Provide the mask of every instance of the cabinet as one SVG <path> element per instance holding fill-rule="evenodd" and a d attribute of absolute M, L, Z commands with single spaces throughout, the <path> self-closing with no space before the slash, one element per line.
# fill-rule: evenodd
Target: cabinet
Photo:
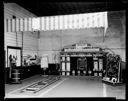
<path fill-rule="evenodd" d="M 106 54 L 108 53 L 102 52 L 61 52 L 60 58 L 61 62 L 61 75 L 67 75 L 65 76 L 72 75 L 78 75 L 93 76 L 98 76 L 102 77 L 104 74 L 104 72 L 102 71 L 106 70 Z M 82 69 L 80 69 L 78 63 L 81 63 L 82 65 Z M 85 63 L 81 61 L 77 61 L 80 60 L 84 60 L 82 59 L 86 59 Z M 84 65 L 86 66 L 83 66 Z"/>
<path fill-rule="evenodd" d="M 21 78 L 23 79 L 33 76 L 37 74 L 41 74 L 41 70 L 40 65 L 34 65 L 30 66 L 24 66 L 22 67 Z"/>

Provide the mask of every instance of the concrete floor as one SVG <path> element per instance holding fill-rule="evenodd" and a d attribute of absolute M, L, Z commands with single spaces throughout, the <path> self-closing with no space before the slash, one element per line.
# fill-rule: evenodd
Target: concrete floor
<path fill-rule="evenodd" d="M 44 78 L 43 76 L 37 75 L 30 78 L 26 79 L 22 81 L 22 84 L 5 84 L 5 98 L 26 97 L 38 97 L 36 98 L 43 97 L 43 98 L 50 97 L 116 97 L 116 99 L 125 99 L 125 84 L 124 84 L 120 86 L 113 86 L 103 83 L 102 83 L 101 79 L 103 78 L 95 77 L 79 76 L 72 76 L 64 77 L 63 75 L 62 80 L 61 80 L 53 84 L 48 87 L 47 87 L 36 94 L 22 94 L 14 93 L 19 89 L 24 88 L 26 86 L 31 84 Z"/>

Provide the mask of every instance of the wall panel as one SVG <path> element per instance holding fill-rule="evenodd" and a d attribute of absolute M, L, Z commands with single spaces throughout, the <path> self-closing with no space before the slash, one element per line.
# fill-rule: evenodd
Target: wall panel
<path fill-rule="evenodd" d="M 4 45 L 5 43 L 4 48 L 6 52 L 6 56 L 7 54 L 7 46 L 9 46 L 22 47 L 22 32 L 19 31 L 23 31 L 28 29 L 31 30 L 31 24 L 29 27 L 28 22 L 28 20 L 25 22 L 26 24 L 24 29 L 24 18 L 30 18 L 29 22 L 30 20 L 31 22 L 31 18 L 29 17 L 36 17 L 36 16 L 23 8 L 18 5 L 14 3 L 5 3 L 4 6 L 4 15 L 5 25 L 4 23 L 5 27 L 4 40 L 4 42 L 5 40 Z M 31 33 L 31 34 L 27 32 L 25 32 L 23 33 L 24 37 L 23 42 L 23 55 L 33 55 L 38 53 L 38 42 L 37 33 Z M 16 21 L 13 20 L 15 19 L 12 20 L 13 17 L 14 16 L 16 17 Z M 6 68 L 7 66 L 7 55 L 6 57 Z M 17 33 L 14 31 L 18 31 Z M 12 21 L 12 22 L 11 24 L 11 19 Z"/>

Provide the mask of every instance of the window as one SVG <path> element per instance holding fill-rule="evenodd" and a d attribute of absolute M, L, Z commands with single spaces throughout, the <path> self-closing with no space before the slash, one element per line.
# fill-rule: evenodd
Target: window
<path fill-rule="evenodd" d="M 35 30 L 39 30 L 40 28 L 40 19 L 38 18 L 33 18 L 32 21 L 32 28 L 35 32 Z M 26 28 L 25 26 L 25 32 L 27 28 L 26 18 L 25 20 L 25 24 Z"/>

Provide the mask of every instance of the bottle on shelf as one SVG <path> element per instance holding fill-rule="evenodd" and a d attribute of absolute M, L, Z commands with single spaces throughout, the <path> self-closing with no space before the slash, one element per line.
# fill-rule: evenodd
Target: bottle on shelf
<path fill-rule="evenodd" d="M 84 69 L 83 74 L 86 75 L 86 70 L 85 71 Z"/>
<path fill-rule="evenodd" d="M 72 75 L 75 76 L 75 70 L 72 70 Z"/>
<path fill-rule="evenodd" d="M 88 70 L 88 75 L 91 76 L 92 74 L 92 72 L 90 68 Z"/>
<path fill-rule="evenodd" d="M 77 71 L 78 75 L 79 77 L 80 75 L 80 70 Z"/>

